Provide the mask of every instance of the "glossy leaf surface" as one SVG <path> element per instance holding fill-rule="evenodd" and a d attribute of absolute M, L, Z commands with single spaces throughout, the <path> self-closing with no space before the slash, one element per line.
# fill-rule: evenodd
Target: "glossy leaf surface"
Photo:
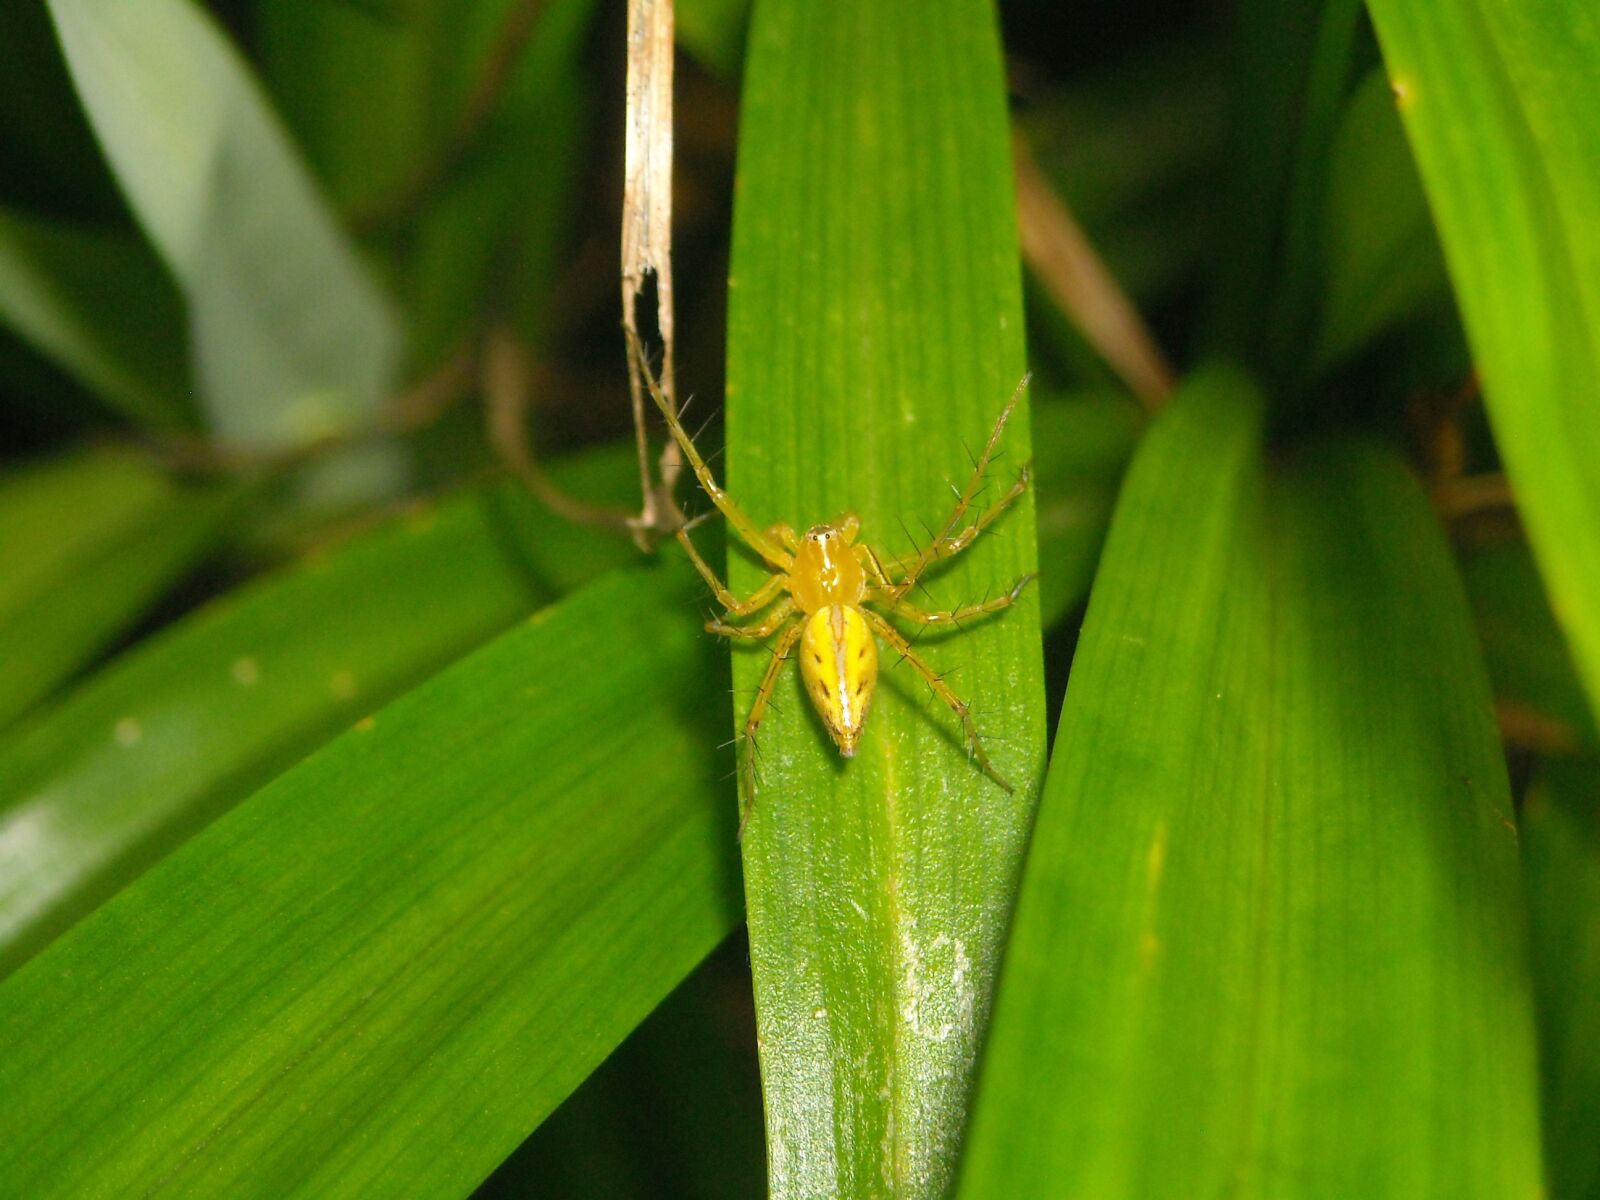
<path fill-rule="evenodd" d="M 1372 0 L 1371 7 L 1391 81 L 1432 208 L 1501 454 L 1505 460 L 1538 561 L 1595 712 L 1600 714 L 1600 269 L 1600 124 L 1592 116 L 1600 107 L 1600 10 L 1586 0 Z"/>
<path fill-rule="evenodd" d="M 725 684 L 710 644 L 683 611 L 694 595 L 687 570 L 618 572 L 488 645 L 334 742 L 222 818 L 0 986 L 0 1020 L 12 1045 L 0 1068 L 8 1115 L 0 1175 L 19 1196 L 214 1194 L 271 1197 L 466 1195 L 729 930 L 738 919 L 733 809 L 708 719 Z"/>
<path fill-rule="evenodd" d="M 1020 290 L 1004 88 L 993 10 L 977 0 L 835 6 L 772 0 L 754 12 L 743 93 L 730 301 L 727 421 L 728 488 L 762 526 L 781 519 L 801 530 L 850 510 L 861 517 L 862 540 L 895 557 L 942 523 L 979 450 L 1024 371 Z M 1044 761 L 1043 696 L 1036 593 L 1030 588 L 1009 612 L 948 637 L 922 637 L 916 650 L 970 702 L 998 769 L 1017 789 L 1010 795 L 970 763 L 956 718 L 888 645 L 859 754 L 844 762 L 816 718 L 790 664 L 760 736 L 760 791 L 743 850 L 763 1066 L 771 1194 L 777 1197 L 938 1196 L 949 1181 L 1032 802 Z M 930 577 L 918 604 L 941 609 L 1000 593 L 1035 565 L 1031 493 L 964 554 Z M 1029 455 L 1027 404 L 1018 406 L 985 498 L 998 498 Z M 758 649 L 734 650 L 735 727 L 741 726 L 770 655 Z M 737 553 L 730 566 L 735 592 L 749 595 L 763 574 Z"/>
<path fill-rule="evenodd" d="M 577 529 L 535 505 L 513 487 L 471 491 L 267 579 L 191 616 L 134 650 L 0 744 L 0 975 L 12 970 L 60 931 L 268 779 L 378 706 L 561 593 L 636 555 L 625 538 Z M 627 494 L 633 468 L 630 454 L 606 451 L 560 466 L 563 481 L 591 495 Z"/>
<path fill-rule="evenodd" d="M 112 643 L 214 544 L 230 515 L 236 513 L 246 492 L 236 485 L 207 489 L 179 486 L 145 464 L 108 454 L 82 453 L 33 463 L 0 479 L 0 543 L 6 559 L 0 593 L 0 727 L 10 723 Z"/>
<path fill-rule="evenodd" d="M 1267 462 L 1259 440 L 1261 402 L 1243 378 L 1218 372 L 1191 381 L 1146 437 L 1125 481 L 1079 645 L 1009 947 L 960 1196 L 1161 1197 L 1218 1193 L 1265 1197 L 1525 1197 L 1540 1189 L 1534 1041 L 1510 799 L 1488 693 L 1459 583 L 1424 494 L 1388 453 L 1360 443 L 1332 442 Z"/>

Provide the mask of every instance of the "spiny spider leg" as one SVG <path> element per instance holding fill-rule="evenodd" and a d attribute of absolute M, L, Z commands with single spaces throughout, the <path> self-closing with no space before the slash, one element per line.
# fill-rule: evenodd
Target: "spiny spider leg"
<path fill-rule="evenodd" d="M 673 437 L 679 445 L 707 496 L 749 546 L 774 567 L 786 572 L 792 565 L 792 556 L 756 525 L 722 489 L 663 394 L 650 366 L 644 348 L 633 330 L 626 330 L 630 351 L 637 361 L 642 376 Z"/>
<path fill-rule="evenodd" d="M 856 546 L 856 555 L 877 588 L 887 594 L 894 595 L 895 582 L 890 579 L 877 552 L 865 543 Z"/>
<path fill-rule="evenodd" d="M 976 521 L 957 533 L 931 543 L 928 555 L 929 563 L 952 557 L 966 548 L 1026 491 L 1031 481 L 1031 466 L 1025 466 L 1017 479 L 1004 495 L 981 514 Z M 916 560 L 909 564 L 902 558 L 892 563 L 894 571 L 909 571 Z M 909 581 L 914 585 L 917 576 L 908 574 Z"/>
<path fill-rule="evenodd" d="M 986 601 L 946 611 L 925 611 L 890 593 L 886 599 L 896 614 L 910 620 L 926 625 L 958 624 L 962 621 L 999 611 L 1012 605 L 1037 574 L 1031 573 L 1020 578 L 1007 593 Z"/>
<path fill-rule="evenodd" d="M 729 638 L 757 640 L 763 639 L 778 629 L 794 612 L 793 601 L 786 597 L 767 616 L 757 623 L 749 626 L 739 626 L 730 624 L 720 619 L 708 622 L 705 628 L 710 632 Z"/>
<path fill-rule="evenodd" d="M 678 528 L 675 536 L 698 572 L 711 589 L 729 616 L 746 616 L 767 605 L 783 587 L 786 577 L 780 574 L 774 574 L 747 600 L 739 600 L 698 552 L 689 536 L 687 526 Z"/>
<path fill-rule="evenodd" d="M 997 772 L 988 758 L 970 713 L 970 706 L 958 696 L 930 666 L 916 654 L 908 640 L 881 615 L 869 609 L 859 610 L 877 634 L 913 666 L 937 695 L 960 719 L 966 736 L 969 749 L 983 771 L 1008 793 L 1014 792 L 1013 786 Z"/>
<path fill-rule="evenodd" d="M 775 647 L 744 728 L 744 806 L 737 835 L 741 841 L 754 806 L 756 791 L 755 765 L 756 735 L 782 668 L 790 652 L 804 629 L 804 621 L 795 621 L 784 633 Z"/>
<path fill-rule="evenodd" d="M 957 504 L 941 530 L 916 558 L 902 580 L 895 587 L 895 594 L 901 597 L 912 589 L 923 571 L 940 556 L 938 547 L 951 540 L 952 535 L 972 505 L 980 488 L 1007 421 L 1031 378 L 1030 374 L 1023 376 L 1000 415 L 984 449 L 974 465 L 974 472 L 966 487 L 958 496 Z"/>

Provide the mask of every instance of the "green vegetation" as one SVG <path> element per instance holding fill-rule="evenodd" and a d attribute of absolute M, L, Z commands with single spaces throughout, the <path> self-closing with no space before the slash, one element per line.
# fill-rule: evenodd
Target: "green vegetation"
<path fill-rule="evenodd" d="M 0 1200 L 98 1196 L 807 1198 L 1600 1198 L 1600 272 L 1600 19 L 1585 0 L 1402 0 L 1093 6 L 1026 0 L 678 0 L 675 375 L 702 448 L 755 523 L 808 527 L 851 511 L 887 563 L 915 553 L 939 530 L 1016 381 L 1032 371 L 978 505 L 1031 469 L 1031 488 L 913 598 L 928 610 L 979 602 L 1039 573 L 1003 613 L 913 635 L 916 653 L 967 702 L 1007 789 L 971 761 L 958 717 L 889 646 L 859 754 L 841 759 L 788 664 L 759 737 L 759 794 L 741 842 L 737 739 L 771 652 L 705 632 L 714 601 L 671 541 L 646 554 L 613 519 L 639 506 L 617 281 L 625 13 L 591 0 L 49 0 L 0 12 L 0 876 Z M 767 577 L 759 557 L 713 518 L 692 536 L 741 597 Z M 690 518 L 710 507 L 688 480 L 678 494 Z"/>

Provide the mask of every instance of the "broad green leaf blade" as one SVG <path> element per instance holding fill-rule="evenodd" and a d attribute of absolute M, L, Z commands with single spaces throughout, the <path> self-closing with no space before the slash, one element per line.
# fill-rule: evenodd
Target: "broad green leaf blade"
<path fill-rule="evenodd" d="M 1538 1004 L 1546 1157 L 1551 1197 L 1591 1200 L 1600 1194 L 1600 1142 L 1594 1135 L 1600 1124 L 1600 762 L 1591 757 L 1545 762 L 1526 802 L 1522 817 L 1524 871 L 1527 882 L 1530 929 Z"/>
<path fill-rule="evenodd" d="M 1501 454 L 1506 462 L 1533 547 L 1595 712 L 1600 714 L 1600 124 L 1592 115 L 1600 109 L 1600 9 L 1587 0 L 1370 0 L 1391 79 L 1437 225 Z"/>
<path fill-rule="evenodd" d="M 147 248 L 126 237 L 0 210 L 0 319 L 112 407 L 142 425 L 159 428 L 186 424 L 189 419 L 183 320 L 174 286 Z"/>
<path fill-rule="evenodd" d="M 1331 151 L 1328 194 L 1324 200 L 1322 257 L 1326 277 L 1314 357 L 1317 368 L 1330 367 L 1360 349 L 1376 335 L 1445 295 L 1448 285 L 1436 236 L 1384 72 L 1375 69 L 1348 100 Z"/>
<path fill-rule="evenodd" d="M 1258 441 L 1262 404 L 1244 380 L 1221 372 L 1191 382 L 1148 434 L 1125 481 L 1079 645 L 1006 959 L 962 1181 L 962 1197 L 1528 1197 L 1540 1192 L 1534 1043 L 1510 801 L 1485 681 L 1458 581 L 1424 495 L 1390 454 L 1360 444 L 1330 443 L 1269 464 Z"/>
<path fill-rule="evenodd" d="M 232 440 L 258 446 L 283 446 L 368 423 L 393 387 L 399 341 L 394 317 L 335 224 L 245 65 L 203 9 L 188 0 L 49 0 L 50 10 L 79 94 L 135 214 L 180 285 L 188 304 L 193 359 L 203 407 L 214 431 Z"/>
<path fill-rule="evenodd" d="M 99 674 L 62 704 L 0 743 L 0 976 L 14 969 L 67 926 L 282 769 L 394 695 L 503 630 L 536 606 L 634 556 L 626 539 L 578 530 L 508 488 L 467 494 L 236 593 L 173 626 Z M 634 484 L 631 446 L 561 465 L 559 477 L 585 494 L 624 493 Z"/>
<path fill-rule="evenodd" d="M 178 486 L 156 471 L 130 460 L 100 453 L 81 453 L 29 465 L 0 478 L 0 550 L 5 557 L 0 593 L 0 728 L 16 719 L 80 667 L 100 653 L 213 546 L 248 492 L 238 485 L 205 489 Z"/>
<path fill-rule="evenodd" d="M 971 465 L 1023 371 L 1021 303 L 1004 90 L 993 11 L 982 0 L 844 5 L 766 0 L 754 12 L 743 92 L 730 300 L 727 422 L 729 491 L 762 524 L 785 520 L 801 530 L 850 510 L 861 517 L 861 540 L 892 556 L 912 550 L 908 537 L 942 524 Z M 1011 795 L 970 763 L 957 720 L 893 649 L 882 647 L 882 675 L 856 758 L 843 761 L 811 710 L 791 662 L 760 735 L 760 788 L 743 851 L 763 1067 L 771 1193 L 777 1197 L 938 1196 L 950 1174 L 1044 751 L 1043 701 L 1037 599 L 1031 587 L 1011 610 L 950 637 L 923 637 L 917 651 L 969 701 Z M 944 609 L 1002 592 L 1035 564 L 1031 493 L 929 582 L 923 605 Z M 1027 409 L 1019 405 L 985 498 L 998 497 L 1029 455 Z M 735 719 L 741 727 L 769 656 L 753 647 L 734 651 Z M 734 591 L 749 595 L 764 574 L 738 553 L 730 564 Z"/>
<path fill-rule="evenodd" d="M 1267 362 L 1279 376 L 1301 375 L 1318 292 L 1318 247 L 1323 203 L 1328 186 L 1331 148 L 1343 106 L 1361 15 L 1361 0 L 1322 0 L 1285 6 L 1273 0 L 1243 0 L 1235 10 L 1229 162 L 1222 181 L 1223 204 L 1213 256 L 1217 300 L 1208 341 L 1212 349 Z"/>
<path fill-rule="evenodd" d="M 0 986 L 0 1023 L 9 1040 L 0 1075 L 8 1111 L 0 1174 L 15 1194 L 33 1197 L 170 1194 L 321 1198 L 466 1195 L 738 921 L 733 806 L 708 719 L 727 683 L 712 646 L 687 614 L 695 595 L 687 570 L 615 573 L 477 652 L 338 740 L 228 814 Z"/>

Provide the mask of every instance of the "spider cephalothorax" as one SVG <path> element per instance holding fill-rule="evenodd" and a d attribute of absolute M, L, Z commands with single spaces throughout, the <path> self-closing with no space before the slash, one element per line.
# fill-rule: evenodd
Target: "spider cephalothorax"
<path fill-rule="evenodd" d="M 783 665 L 798 644 L 802 677 L 809 697 L 843 756 L 853 757 L 875 693 L 878 670 L 877 639 L 881 638 L 909 663 L 960 719 L 971 755 L 986 774 L 1009 792 L 1011 787 L 992 767 L 966 704 L 877 608 L 925 626 L 952 624 L 996 612 L 1012 604 L 1033 576 L 1023 576 L 1000 597 L 949 611 L 929 612 L 904 599 L 930 564 L 961 552 L 1029 486 L 1026 468 L 1007 492 L 963 528 L 958 528 L 971 510 L 1007 420 L 1029 380 L 1025 376 L 1002 411 L 967 486 L 945 524 L 924 549 L 906 561 L 883 556 L 857 540 L 861 522 L 851 513 L 798 534 L 784 523 L 761 529 L 725 494 L 657 385 L 636 343 L 642 373 L 672 433 L 705 493 L 739 536 L 770 567 L 770 578 L 746 601 L 736 598 L 696 550 L 685 528 L 676 536 L 726 612 L 706 628 L 728 638 L 760 640 L 776 635 L 771 659 L 743 728 L 746 819 L 755 796 L 755 738 Z M 729 619 L 752 616 L 765 609 L 766 615 L 748 625 L 733 625 Z"/>

